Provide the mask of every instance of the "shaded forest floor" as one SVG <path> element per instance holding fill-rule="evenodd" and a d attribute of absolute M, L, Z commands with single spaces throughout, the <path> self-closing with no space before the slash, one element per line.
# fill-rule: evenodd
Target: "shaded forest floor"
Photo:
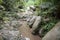
<path fill-rule="evenodd" d="M 21 30 L 20 31 L 23 37 L 26 37 L 30 39 L 31 40 L 41 40 L 41 39 L 38 35 L 34 35 L 30 32 L 32 31 L 29 27 L 26 21 L 21 21 L 21 23 L 23 23 L 21 27 L 17 29 Z"/>

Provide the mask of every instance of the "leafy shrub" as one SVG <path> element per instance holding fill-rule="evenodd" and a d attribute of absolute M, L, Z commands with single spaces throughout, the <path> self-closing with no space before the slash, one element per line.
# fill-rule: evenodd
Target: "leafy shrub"
<path fill-rule="evenodd" d="M 57 20 L 54 18 L 50 18 L 50 21 L 46 22 L 42 21 L 41 24 L 41 29 L 43 29 L 42 33 L 41 34 L 42 37 L 46 35 L 45 34 L 51 30 L 59 20 Z"/>
<path fill-rule="evenodd" d="M 0 4 L 2 4 L 2 2 L 4 1 L 0 0 Z"/>
<path fill-rule="evenodd" d="M 54 27 L 54 26 L 59 20 L 58 18 L 56 21 L 56 15 L 58 14 L 57 10 L 58 10 L 55 4 L 54 6 L 53 4 L 49 2 L 44 2 L 46 3 L 42 3 L 40 6 L 40 11 L 39 15 L 42 16 L 41 29 L 43 29 L 43 33 L 42 31 L 41 36 L 43 36 Z M 47 18 L 51 19 L 47 22 L 48 21 L 44 21 L 42 20 Z"/>
<path fill-rule="evenodd" d="M 12 0 L 14 1 L 10 0 L 3 0 L 3 4 L 7 11 L 8 10 L 13 11 L 17 9 L 21 4 L 22 7 L 23 1 L 21 0 Z"/>

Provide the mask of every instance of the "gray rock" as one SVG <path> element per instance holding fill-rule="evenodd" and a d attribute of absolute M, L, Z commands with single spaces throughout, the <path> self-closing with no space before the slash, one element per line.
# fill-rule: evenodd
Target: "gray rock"
<path fill-rule="evenodd" d="M 31 28 L 34 23 L 37 16 L 33 16 L 28 22 L 28 23 Z"/>
<path fill-rule="evenodd" d="M 42 38 L 42 40 L 60 40 L 60 22 L 59 22 L 54 26 L 56 27 L 52 27 L 54 28 L 50 30 L 45 36 L 45 37 Z"/>
<path fill-rule="evenodd" d="M 6 28 L 4 29 L 2 29 L 1 32 L 2 38 L 5 40 L 21 40 L 20 37 L 21 39 L 21 35 L 19 31 L 17 30 L 10 30 Z"/>
<path fill-rule="evenodd" d="M 31 39 L 26 37 L 26 38 L 24 39 L 29 40 Z"/>
<path fill-rule="evenodd" d="M 13 21 L 8 21 L 3 24 L 2 26 L 9 28 L 17 28 L 21 26 L 23 24 L 19 22 L 21 21 L 17 20 L 11 20 Z"/>
<path fill-rule="evenodd" d="M 11 24 L 10 25 L 15 28 L 17 28 L 21 26 L 22 24 L 21 25 L 20 21 L 11 21 Z"/>
<path fill-rule="evenodd" d="M 35 21 L 32 27 L 32 32 L 33 32 L 38 28 L 41 21 L 41 16 L 37 16 Z"/>
<path fill-rule="evenodd" d="M 44 36 L 43 31 L 44 33 L 44 28 L 41 28 L 39 31 L 39 36 L 42 37 Z"/>
<path fill-rule="evenodd" d="M 36 10 L 36 7 L 31 5 L 30 8 L 31 9 L 34 11 Z"/>
<path fill-rule="evenodd" d="M 0 6 L 0 10 L 5 10 L 5 9 L 1 4 Z"/>

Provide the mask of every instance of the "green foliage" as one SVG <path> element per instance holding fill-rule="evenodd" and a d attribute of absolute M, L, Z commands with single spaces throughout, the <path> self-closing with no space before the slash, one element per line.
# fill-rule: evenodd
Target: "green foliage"
<path fill-rule="evenodd" d="M 14 1 L 10 0 L 3 0 L 4 7 L 8 10 L 12 10 L 13 11 L 17 9 L 21 4 L 22 7 L 23 1 L 24 0 L 12 0 Z"/>
<path fill-rule="evenodd" d="M 52 19 L 48 22 L 42 22 L 41 25 L 42 29 L 43 27 L 43 31 L 41 36 L 43 36 L 52 29 L 59 20 L 57 20 L 54 18 L 49 18 Z"/>
<path fill-rule="evenodd" d="M 56 15 L 60 15 L 57 13 L 60 13 L 60 12 L 59 12 L 55 10 L 59 10 L 58 7 L 55 6 L 59 4 L 59 1 L 57 0 L 42 0 L 40 3 L 40 5 L 38 4 L 40 8 L 39 7 L 37 11 L 36 9 L 38 16 L 42 16 L 43 19 L 49 18 L 50 20 L 47 22 L 42 20 L 41 25 L 42 30 L 43 28 L 43 33 L 42 31 L 41 36 L 44 36 L 47 32 L 51 30 L 59 20 L 58 18 L 56 21 Z M 57 3 L 56 4 L 56 2 L 57 2 Z M 60 7 L 59 6 L 59 8 L 60 8 Z"/>
<path fill-rule="evenodd" d="M 32 0 L 27 0 L 29 1 L 25 2 L 25 7 L 32 5 L 34 5 L 34 1 Z"/>
<path fill-rule="evenodd" d="M 37 6 L 40 5 L 42 0 L 35 0 L 34 4 Z"/>
<path fill-rule="evenodd" d="M 53 13 L 54 13 L 56 8 L 55 8 L 57 4 L 59 4 L 60 0 L 0 0 L 0 4 L 3 4 L 3 5 L 6 8 L 6 10 L 10 10 L 10 12 L 7 12 L 7 11 L 0 11 L 0 21 L 3 21 L 4 22 L 4 21 L 9 21 L 10 19 L 9 19 L 11 17 L 11 18 L 18 19 L 19 18 L 18 15 L 16 14 L 16 12 L 11 12 L 11 11 L 15 11 L 18 10 L 18 8 L 19 6 L 26 6 L 26 7 L 31 5 L 38 6 L 38 8 L 36 8 L 36 12 L 38 16 L 42 16 L 42 18 L 46 19 L 45 18 L 49 18 L 51 20 L 47 22 L 44 21 L 41 22 L 41 27 L 43 28 L 44 31 L 42 32 L 42 34 L 44 36 L 47 32 L 50 31 L 52 27 L 53 28 L 54 25 L 58 22 L 58 20 L 57 21 L 55 17 L 52 17 Z M 59 8 L 57 9 L 58 10 Z M 20 10 L 23 11 L 23 10 Z M 1 27 L 0 27 L 1 30 Z M 26 1 L 24 2 L 24 1 Z M 2 23 L 1 23 L 2 24 Z M 1 25 L 0 25 L 1 26 Z"/>
<path fill-rule="evenodd" d="M 2 2 L 4 1 L 0 0 L 0 4 L 2 4 Z"/>
<path fill-rule="evenodd" d="M 11 17 L 11 18 L 15 19 L 19 19 L 19 17 L 16 12 L 10 12 L 4 11 L 0 11 L 0 21 L 4 21 L 2 22 L 10 20 L 9 18 Z"/>

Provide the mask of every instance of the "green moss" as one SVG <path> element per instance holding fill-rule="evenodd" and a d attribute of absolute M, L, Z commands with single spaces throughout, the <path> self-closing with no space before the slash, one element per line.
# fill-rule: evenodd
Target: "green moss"
<path fill-rule="evenodd" d="M 2 2 L 4 1 L 0 0 L 0 4 L 2 4 Z"/>

